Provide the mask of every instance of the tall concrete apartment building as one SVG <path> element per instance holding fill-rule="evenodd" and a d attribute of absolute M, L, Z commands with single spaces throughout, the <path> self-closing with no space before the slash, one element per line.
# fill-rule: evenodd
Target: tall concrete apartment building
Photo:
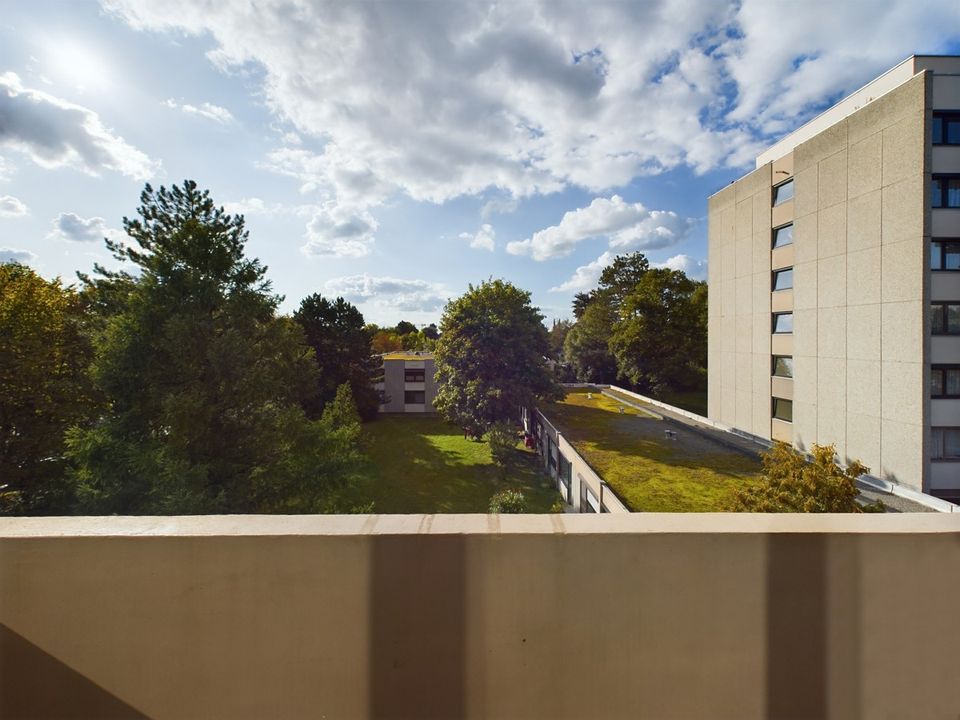
<path fill-rule="evenodd" d="M 960 57 L 914 56 L 898 65 L 766 150 L 757 159 L 755 170 L 709 198 L 709 417 L 762 438 L 787 441 L 802 449 L 833 442 L 841 460 L 861 459 L 874 476 L 948 499 L 960 500 Z"/>

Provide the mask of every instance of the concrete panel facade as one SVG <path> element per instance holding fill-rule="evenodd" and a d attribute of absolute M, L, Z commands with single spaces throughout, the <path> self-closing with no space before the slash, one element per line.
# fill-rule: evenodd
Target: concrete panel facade
<path fill-rule="evenodd" d="M 733 197 L 744 195 L 740 183 L 755 188 L 757 172 L 784 168 L 773 184 L 794 173 L 794 200 L 771 210 L 772 226 L 793 220 L 793 245 L 773 251 L 772 268 L 793 266 L 793 289 L 788 293 L 771 293 L 771 311 L 793 310 L 792 354 L 794 358 L 792 439 L 799 448 L 814 444 L 834 444 L 842 460 L 860 459 L 879 477 L 922 490 L 931 488 L 932 427 L 960 428 L 960 400 L 938 400 L 931 411 L 930 364 L 960 364 L 960 337 L 930 336 L 930 301 L 960 302 L 960 273 L 930 271 L 930 238 L 960 238 L 960 210 L 930 208 L 930 173 L 960 173 L 960 147 L 931 146 L 931 126 L 934 110 L 960 108 L 960 58 L 913 57 L 870 85 L 875 92 L 860 91 L 824 114 L 759 157 L 757 170 L 724 191 Z M 716 223 L 725 204 L 711 199 L 709 223 Z M 727 397 L 726 375 L 714 380 L 714 395 Z M 715 415 L 722 407 L 710 406 L 711 417 L 736 425 L 740 417 Z M 782 355 L 787 341 L 774 335 L 770 350 Z M 709 278 L 721 288 L 731 280 L 720 271 Z M 936 483 L 942 487 L 949 473 L 939 468 Z M 760 423 L 756 416 L 747 430 L 754 432 Z M 759 342 L 753 351 L 766 354 Z M 960 493 L 960 470 L 955 485 Z"/>

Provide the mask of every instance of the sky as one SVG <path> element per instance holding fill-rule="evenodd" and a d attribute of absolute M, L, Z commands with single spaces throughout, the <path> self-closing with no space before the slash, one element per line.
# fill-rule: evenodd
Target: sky
<path fill-rule="evenodd" d="M 134 217 L 142 188 L 194 180 L 230 212 L 244 214 L 250 235 L 247 252 L 262 261 L 287 313 L 310 293 L 344 297 L 358 306 L 369 323 L 437 322 L 445 302 L 488 278 L 504 278 L 527 290 L 547 320 L 569 317 L 573 293 L 592 289 L 603 267 L 619 254 L 640 250 L 654 263 L 706 278 L 706 198 L 752 168 L 759 151 L 911 54 L 960 54 L 960 4 L 917 0 L 784 3 L 754 0 L 725 4 L 711 0 L 487 2 L 371 2 L 289 0 L 0 0 L 0 260 L 24 261 L 45 276 L 70 282 L 97 263 L 115 267 L 102 239 L 123 239 L 122 217 Z"/>

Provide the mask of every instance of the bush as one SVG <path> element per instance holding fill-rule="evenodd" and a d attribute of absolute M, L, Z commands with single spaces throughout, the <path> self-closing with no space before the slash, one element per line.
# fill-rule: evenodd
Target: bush
<path fill-rule="evenodd" d="M 506 513 L 515 514 L 527 512 L 527 505 L 526 498 L 520 490 L 504 489 L 494 494 L 490 501 L 489 510 L 492 513 Z"/>
<path fill-rule="evenodd" d="M 513 429 L 508 423 L 499 422 L 492 425 L 489 430 L 487 436 L 490 447 L 492 457 L 495 463 L 501 466 L 505 465 L 516 446 L 516 439 Z"/>

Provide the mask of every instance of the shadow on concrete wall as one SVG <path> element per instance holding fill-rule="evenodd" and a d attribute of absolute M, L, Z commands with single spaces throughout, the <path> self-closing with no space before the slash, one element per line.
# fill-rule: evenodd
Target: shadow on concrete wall
<path fill-rule="evenodd" d="M 54 718 L 68 720 L 92 718 L 103 719 L 139 719 L 148 717 L 117 698 L 90 680 L 4 625 L 0 624 L 0 717 L 11 720 L 35 720 Z"/>

